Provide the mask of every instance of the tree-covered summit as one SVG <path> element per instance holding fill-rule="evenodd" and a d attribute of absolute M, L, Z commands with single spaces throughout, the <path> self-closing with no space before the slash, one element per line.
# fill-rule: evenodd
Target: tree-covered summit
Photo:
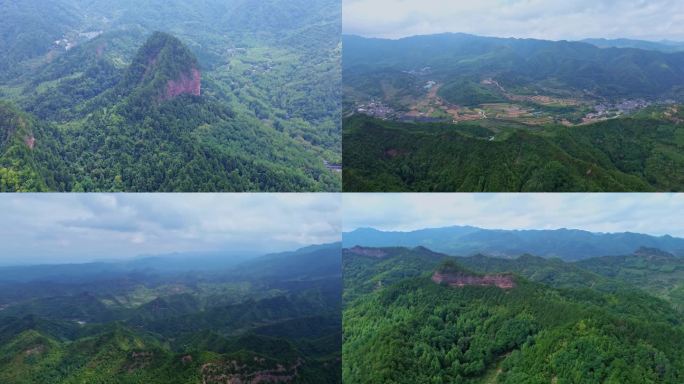
<path fill-rule="evenodd" d="M 341 135 L 339 1 L 325 0 L 315 2 L 275 0 L 258 3 L 242 0 L 165 1 L 164 6 L 129 0 L 112 3 L 103 1 L 57 0 L 49 5 L 37 0 L 27 0 L 20 4 L 0 3 L 0 13 L 6 16 L 0 30 L 0 96 L 34 119 L 35 157 L 44 172 L 29 183 L 16 183 L 8 190 L 99 191 L 335 191 L 341 190 Z"/>

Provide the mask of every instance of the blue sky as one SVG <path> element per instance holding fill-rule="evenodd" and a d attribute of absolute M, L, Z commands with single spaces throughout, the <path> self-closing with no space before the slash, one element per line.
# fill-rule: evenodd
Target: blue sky
<path fill-rule="evenodd" d="M 559 40 L 576 40 L 595 37 L 612 38 L 620 37 L 653 40 L 666 39 L 684 41 L 684 1 L 680 0 L 467 0 L 343 0 L 343 28 L 345 33 L 365 36 L 394 38 L 415 35 L 448 32 L 461 32 L 481 35 L 505 37 L 520 37 Z"/>
<path fill-rule="evenodd" d="M 631 194 L 627 193 L 611 194 L 519 194 L 407 194 L 344 194 L 343 199 L 343 227 L 346 232 L 361 227 L 372 227 L 377 229 L 406 231 L 418 229 L 456 225 L 469 225 L 492 229 L 554 229 L 563 228 L 580 229 L 598 232 L 623 232 L 627 231 L 657 235 L 669 234 L 673 236 L 684 237 L 684 194 Z"/>
<path fill-rule="evenodd" d="M 293 249 L 301 246 L 339 241 L 341 225 L 340 208 L 341 196 L 332 194 L 0 194 L 0 265 L 43 263 L 79 262 L 128 258 L 136 256 L 182 252 L 207 252 L 225 250 L 233 251 L 268 252 Z"/>

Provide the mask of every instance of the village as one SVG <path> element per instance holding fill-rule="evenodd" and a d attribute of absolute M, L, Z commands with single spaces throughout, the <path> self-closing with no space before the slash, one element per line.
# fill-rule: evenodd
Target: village
<path fill-rule="evenodd" d="M 643 99 L 625 99 L 612 102 L 605 101 L 595 102 L 573 98 L 560 98 L 542 95 L 517 95 L 509 93 L 493 79 L 484 79 L 481 84 L 497 88 L 510 101 L 495 103 L 485 103 L 475 107 L 450 104 L 438 96 L 440 84 L 433 80 L 427 80 L 423 86 L 425 96 L 415 101 L 405 110 L 397 110 L 381 100 L 374 98 L 366 102 L 357 103 L 354 109 L 356 113 L 367 115 L 378 119 L 411 122 L 442 122 L 456 124 L 460 122 L 489 119 L 504 120 L 511 120 L 530 125 L 542 125 L 558 123 L 568 126 L 577 126 L 630 115 L 655 104 L 667 104 L 667 102 L 654 102 Z M 549 111 L 545 111 L 543 107 L 567 107 L 572 111 L 561 116 Z M 423 73 L 424 70 L 412 71 Z M 566 116 L 573 114 L 573 118 Z"/>
<path fill-rule="evenodd" d="M 592 123 L 598 121 L 606 120 L 632 114 L 652 105 L 654 103 L 641 99 L 636 99 L 634 100 L 624 100 L 613 104 L 607 103 L 599 103 L 593 107 L 594 111 L 587 114 L 582 120 L 582 124 Z"/>
<path fill-rule="evenodd" d="M 60 49 L 67 51 L 71 50 L 79 44 L 85 41 L 91 40 L 101 35 L 104 31 L 98 30 L 99 31 L 78 32 L 74 33 L 66 34 L 60 39 L 53 42 L 55 48 Z"/>

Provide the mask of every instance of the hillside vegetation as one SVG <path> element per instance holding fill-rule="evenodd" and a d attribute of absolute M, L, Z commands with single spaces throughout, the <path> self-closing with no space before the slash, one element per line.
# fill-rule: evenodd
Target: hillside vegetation
<path fill-rule="evenodd" d="M 625 282 L 610 279 L 562 262 L 526 256 L 513 260 L 494 259 L 481 256 L 466 259 L 437 254 L 424 248 L 357 248 L 345 249 L 343 256 L 345 288 L 343 364 L 343 381 L 351 383 L 384 382 L 407 383 L 440 383 L 449 382 L 478 383 L 562 382 L 569 383 L 678 383 L 684 373 L 684 358 L 678 346 L 684 339 L 684 330 L 679 313 L 667 303 Z M 505 273 L 515 282 L 511 285 L 482 285 L 481 273 Z M 439 282 L 450 273 L 466 285 Z"/>
<path fill-rule="evenodd" d="M 631 191 L 679 191 L 684 189 L 684 140 L 684 127 L 679 121 L 649 116 L 618 119 L 572 128 L 556 126 L 539 128 L 473 123 L 453 125 L 391 122 L 360 115 L 344 119 L 344 191 L 387 191 L 534 192 Z"/>
<path fill-rule="evenodd" d="M 7 113 L 29 116 L 35 127 L 32 155 L 39 170 L 29 182 L 17 182 L 14 174 L 2 177 L 5 190 L 98 191 L 333 191 L 341 189 L 341 175 L 326 165 L 341 163 L 339 83 L 340 79 L 339 5 L 333 1 L 303 2 L 267 1 L 256 7 L 243 0 L 224 2 L 201 0 L 190 7 L 187 2 L 171 1 L 162 8 L 127 0 L 113 5 L 99 1 L 61 0 L 44 8 L 39 1 L 0 4 L 7 21 L 0 30 L 0 47 L 6 47 L 0 59 L 0 98 Z M 6 163 L 18 163 L 13 168 L 23 168 L 23 157 L 5 153 Z M 5 134 L 18 130 L 16 126 L 7 126 Z M 288 20 L 274 18 L 275 13 Z"/>
<path fill-rule="evenodd" d="M 140 383 L 264 383 L 340 383 L 341 303 L 340 247 L 336 244 L 257 258 L 226 266 L 221 259 L 204 260 L 193 268 L 184 267 L 181 272 L 166 270 L 177 261 L 163 258 L 131 263 L 112 263 L 42 267 L 17 267 L 3 270 L 0 280 L 0 381 L 4 383 Z M 286 264 L 292 269 L 271 270 L 271 264 Z M 53 274 L 59 268 L 65 275 Z"/>

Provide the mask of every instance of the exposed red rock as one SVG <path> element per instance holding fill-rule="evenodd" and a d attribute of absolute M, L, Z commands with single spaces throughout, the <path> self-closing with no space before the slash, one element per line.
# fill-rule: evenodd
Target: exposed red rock
<path fill-rule="evenodd" d="M 38 345 L 33 348 L 29 349 L 25 351 L 24 352 L 25 355 L 28 356 L 39 354 L 41 354 L 46 351 L 46 346 L 41 344 L 39 345 Z"/>
<path fill-rule="evenodd" d="M 397 149 L 391 148 L 393 149 L 389 149 L 385 150 L 385 154 L 387 157 L 394 158 L 400 155 L 400 151 Z"/>
<path fill-rule="evenodd" d="M 189 73 L 182 73 L 178 79 L 168 81 L 166 87 L 162 100 L 170 100 L 183 94 L 190 94 L 196 96 L 201 96 L 201 74 L 199 70 L 192 67 Z"/>
<path fill-rule="evenodd" d="M 32 135 L 28 137 L 26 137 L 25 142 L 29 149 L 33 149 L 35 146 L 36 138 Z"/>
<path fill-rule="evenodd" d="M 201 367 L 201 376 L 203 384 L 251 384 L 274 383 L 288 383 L 293 381 L 297 377 L 299 368 L 303 362 L 300 358 L 293 365 L 288 368 L 278 364 L 274 368 L 251 371 L 247 369 L 247 365 L 241 365 L 235 360 L 229 361 L 206 363 Z M 255 362 L 261 363 L 265 363 L 265 359 L 256 359 Z"/>
<path fill-rule="evenodd" d="M 185 365 L 185 364 L 190 363 L 194 360 L 193 359 L 191 355 L 186 355 L 181 358 L 181 362 Z"/>
<path fill-rule="evenodd" d="M 133 351 L 130 356 L 130 358 L 125 367 L 128 372 L 131 373 L 135 371 L 144 369 L 151 364 L 154 354 L 152 351 L 141 351 L 139 352 Z"/>
<path fill-rule="evenodd" d="M 477 276 L 458 273 L 450 274 L 452 273 L 445 273 L 435 272 L 432 277 L 432 281 L 438 284 L 446 284 L 453 287 L 476 286 L 495 286 L 502 289 L 511 289 L 515 287 L 515 283 L 513 279 L 510 275 L 491 275 Z"/>
<path fill-rule="evenodd" d="M 96 48 L 96 54 L 97 58 L 101 58 L 106 48 L 106 43 L 100 43 Z"/>
<path fill-rule="evenodd" d="M 380 249 L 372 248 L 367 248 L 359 246 L 355 246 L 355 247 L 349 249 L 349 252 L 354 254 L 378 258 L 382 258 L 386 256 L 387 256 L 387 252 L 384 251 Z"/>

